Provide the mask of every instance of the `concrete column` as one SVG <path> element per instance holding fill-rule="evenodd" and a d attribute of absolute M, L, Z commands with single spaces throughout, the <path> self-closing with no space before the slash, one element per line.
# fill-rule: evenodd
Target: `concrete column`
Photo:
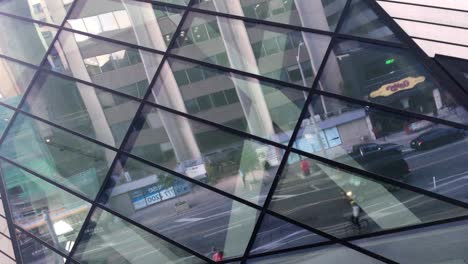
<path fill-rule="evenodd" d="M 260 74 L 260 72 L 251 46 L 247 30 L 243 21 L 239 20 L 217 17 L 217 21 L 226 50 L 231 67 L 255 74 Z M 264 137 L 268 137 L 274 134 L 274 130 L 270 114 L 259 82 L 255 79 L 251 79 L 247 82 L 238 83 L 240 81 L 234 78 L 235 87 L 249 127 L 250 132 L 256 135 Z M 221 10 L 231 14 L 243 16 L 242 6 L 239 1 L 223 0 L 215 0 L 214 4 L 217 10 Z"/>
<path fill-rule="evenodd" d="M 91 89 L 86 85 L 76 82 L 76 85 L 88 113 L 96 135 L 96 139 L 111 145 L 115 145 L 115 140 L 100 102 L 95 91 Z M 69 69 L 75 76 L 85 81 L 92 82 L 90 77 L 83 62 L 83 59 L 81 55 L 80 50 L 72 34 L 66 34 L 61 36 L 60 41 L 61 47 L 66 55 Z M 111 163 L 114 157 L 113 153 L 106 151 L 106 158 L 109 164 Z"/>
<path fill-rule="evenodd" d="M 133 26 L 133 32 L 135 32 L 135 37 L 139 45 L 152 47 L 164 51 L 167 47 L 152 5 L 148 3 L 128 4 L 123 1 L 124 5 L 128 12 Z M 176 157 L 179 162 L 197 159 L 201 157 L 201 154 L 188 119 L 161 111 L 157 111 L 161 120 L 174 150 Z M 187 112 L 184 101 L 179 88 L 169 64 L 165 63 L 162 67 L 158 80 L 152 89 L 152 94 L 156 102 L 160 104 L 177 110 L 183 112 Z M 155 77 L 147 69 L 154 66 L 155 62 L 141 52 L 144 67 L 147 71 L 148 81 Z"/>
<path fill-rule="evenodd" d="M 318 0 L 295 0 L 296 5 L 301 22 L 304 27 L 315 28 L 329 28 L 329 26 L 322 1 Z M 316 74 L 321 63 L 325 52 L 329 44 L 327 37 L 319 35 L 303 32 L 304 41 L 311 60 L 311 64 L 315 74 Z M 329 56 L 326 67 L 327 73 L 321 76 L 319 85 L 319 89 L 341 94 L 340 88 L 340 84 L 343 80 L 336 56 L 332 50 Z M 327 109 L 331 112 L 334 109 Z"/>

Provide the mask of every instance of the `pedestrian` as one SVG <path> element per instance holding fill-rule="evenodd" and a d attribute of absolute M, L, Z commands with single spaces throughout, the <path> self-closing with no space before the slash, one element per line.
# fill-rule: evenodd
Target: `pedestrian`
<path fill-rule="evenodd" d="M 300 166 L 303 176 L 308 176 L 310 175 L 310 171 L 309 162 L 308 164 L 307 160 L 301 160 L 300 165 Z"/>

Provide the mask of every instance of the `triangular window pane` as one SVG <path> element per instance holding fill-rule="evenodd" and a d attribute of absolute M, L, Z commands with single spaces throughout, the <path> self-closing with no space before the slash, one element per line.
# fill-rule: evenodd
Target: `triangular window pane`
<path fill-rule="evenodd" d="M 200 264 L 205 262 L 200 259 L 169 243 L 107 212 L 100 209 L 96 209 L 91 218 L 90 222 L 84 231 L 84 235 L 79 243 L 78 247 L 72 258 L 82 263 L 115 263 L 138 264 L 156 263 L 175 264 Z"/>
<path fill-rule="evenodd" d="M 103 195 L 99 200 L 111 209 L 199 253 L 210 257 L 216 252 L 223 251 L 224 259 L 239 257 L 243 255 L 257 220 L 258 211 L 255 209 L 180 178 L 131 158 L 123 158 L 114 171 Z M 219 182 L 227 185 L 232 183 L 232 179 Z"/>
<path fill-rule="evenodd" d="M 268 256 L 261 258 L 255 258 L 247 261 L 247 264 L 299 264 L 322 263 L 348 263 L 371 264 L 380 264 L 383 262 L 368 256 L 346 247 L 332 245 L 334 246 L 323 247 L 319 249 L 310 249 L 290 252 L 282 254 Z"/>
<path fill-rule="evenodd" d="M 438 77 L 409 50 L 349 40 L 340 40 L 334 45 L 333 50 L 327 60 L 325 68 L 320 80 L 319 89 L 329 92 L 394 108 L 464 124 L 468 123 L 467 103 L 468 99 L 467 95 L 458 89 L 453 89 L 440 82 Z M 331 111 L 328 115 L 334 115 Z"/>
<path fill-rule="evenodd" d="M 3 180 L 5 184 L 10 208 L 14 223 L 59 250 L 66 254 L 70 251 L 81 228 L 91 205 L 75 196 L 13 165 L 6 162 L 1 162 Z"/>
<path fill-rule="evenodd" d="M 468 242 L 468 221 L 458 222 L 418 229 L 405 232 L 400 232 L 389 235 L 381 236 L 354 241 L 353 243 L 363 248 L 400 263 L 425 264 L 459 264 L 468 263 L 468 251 L 465 249 Z"/>
<path fill-rule="evenodd" d="M 296 154 L 296 159 L 290 159 L 281 178 L 274 197 L 280 195 L 281 199 L 273 199 L 270 205 L 271 210 L 309 226 L 325 232 L 337 237 L 346 237 L 420 224 L 464 215 L 468 214 L 468 210 L 404 189 L 400 188 L 352 173 L 340 170 L 320 162 Z"/>
<path fill-rule="evenodd" d="M 353 0 L 350 7 L 349 11 L 345 14 L 345 18 L 342 26 L 340 30 L 341 33 L 346 34 L 363 37 L 381 40 L 396 42 L 400 42 L 397 38 L 395 34 L 384 22 L 384 18 L 378 16 L 369 5 L 365 1 L 361 0 Z"/>
<path fill-rule="evenodd" d="M 47 264 L 51 263 L 56 264 L 64 264 L 67 259 L 61 256 L 47 247 L 43 245 L 37 241 L 28 234 L 17 229 L 16 232 L 16 237 L 21 257 L 22 263 L 28 263 Z"/>
<path fill-rule="evenodd" d="M 301 246 L 315 244 L 327 241 L 325 238 L 310 231 L 280 219 L 271 215 L 265 215 L 261 226 L 258 232 L 253 246 L 250 252 L 251 255 L 261 253 L 283 249 L 286 249 Z M 278 196 L 276 199 L 280 199 Z"/>

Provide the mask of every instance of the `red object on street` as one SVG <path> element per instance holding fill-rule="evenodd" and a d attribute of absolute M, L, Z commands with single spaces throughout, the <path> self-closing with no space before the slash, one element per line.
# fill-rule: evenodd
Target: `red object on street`
<path fill-rule="evenodd" d="M 308 162 L 305 160 L 301 160 L 300 165 L 301 170 L 304 175 L 309 175 L 310 173 L 310 168 Z"/>
<path fill-rule="evenodd" d="M 223 253 L 221 252 L 217 252 L 212 255 L 212 260 L 217 262 L 222 261 L 223 261 Z"/>

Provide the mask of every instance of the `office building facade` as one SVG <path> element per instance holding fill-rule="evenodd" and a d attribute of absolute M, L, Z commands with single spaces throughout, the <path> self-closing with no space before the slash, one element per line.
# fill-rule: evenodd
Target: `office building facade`
<path fill-rule="evenodd" d="M 468 257 L 465 247 L 468 232 L 467 151 L 468 109 L 462 71 L 453 74 L 452 69 L 465 61 L 445 56 L 434 58 L 390 11 L 393 1 L 349 0 L 20 0 L 0 2 L 0 90 L 0 192 L 4 209 L 0 212 L 1 238 L 6 242 L 0 251 L 5 263 L 254 263 L 467 263 Z"/>

